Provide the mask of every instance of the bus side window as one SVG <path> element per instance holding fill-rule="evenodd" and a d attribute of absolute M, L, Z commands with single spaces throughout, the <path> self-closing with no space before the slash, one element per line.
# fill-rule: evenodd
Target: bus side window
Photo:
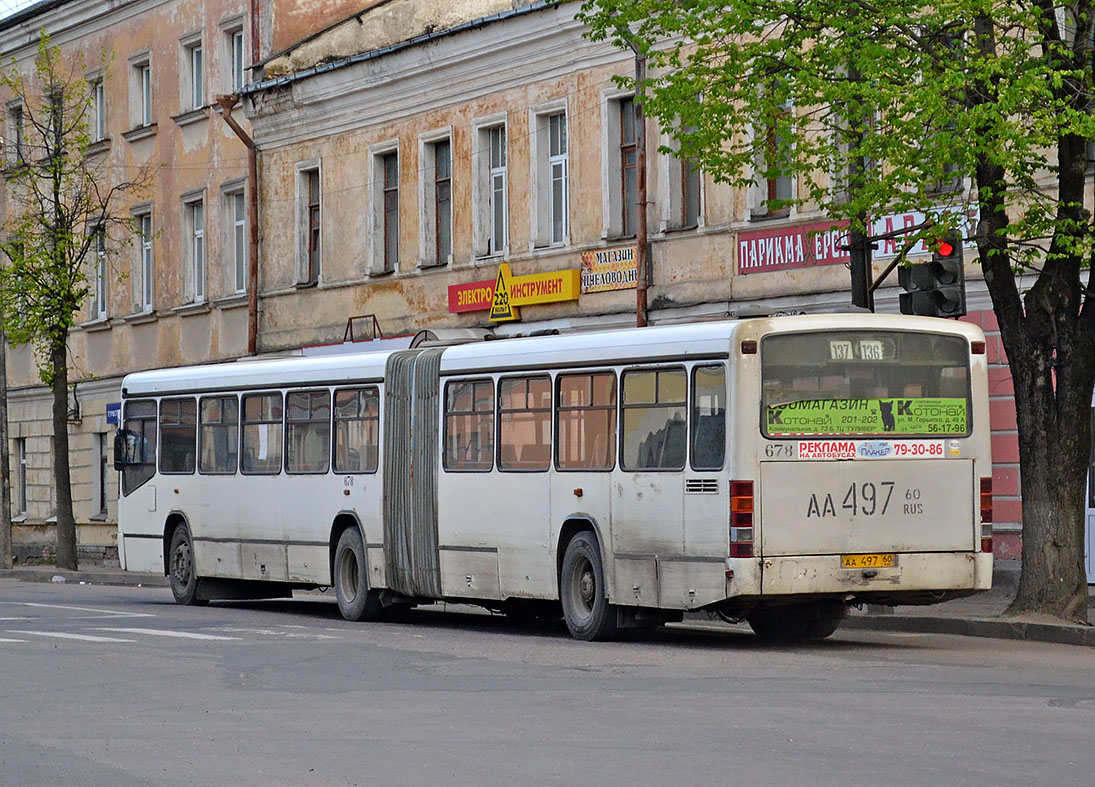
<path fill-rule="evenodd" d="M 160 403 L 160 441 L 161 447 L 159 468 L 161 473 L 170 474 L 192 474 L 195 469 L 197 434 L 197 423 L 196 400 L 191 397 L 162 399 Z"/>
<path fill-rule="evenodd" d="M 726 388 L 725 369 L 721 366 L 698 366 L 693 369 L 692 385 L 691 438 L 691 465 L 694 470 L 719 470 L 723 467 L 725 455 L 726 403 Z"/>
<path fill-rule="evenodd" d="M 557 420 L 556 465 L 559 470 L 611 470 L 615 464 L 616 430 L 616 378 L 613 372 L 559 375 L 557 379 Z"/>
<path fill-rule="evenodd" d="M 627 470 L 680 470 L 684 469 L 686 448 L 687 376 L 683 369 L 647 370 L 625 372 L 622 379 L 623 439 L 621 466 Z"/>
<path fill-rule="evenodd" d="M 132 447 L 127 453 L 129 460 L 122 471 L 122 495 L 128 495 L 151 479 L 155 475 L 157 451 L 157 403 L 153 400 L 128 401 L 125 410 L 124 429 L 131 435 Z"/>
<path fill-rule="evenodd" d="M 239 429 L 239 404 L 235 396 L 201 398 L 199 409 L 199 472 L 205 474 L 234 474 L 237 468 Z"/>
<path fill-rule="evenodd" d="M 330 392 L 326 390 L 289 392 L 286 396 L 286 436 L 287 440 L 286 469 L 288 473 L 327 473 L 330 463 L 330 437 L 331 405 Z"/>
<path fill-rule="evenodd" d="M 246 394 L 242 401 L 242 411 L 241 472 L 245 474 L 277 474 L 281 471 L 282 457 L 282 399 L 280 393 Z"/>
<path fill-rule="evenodd" d="M 445 434 L 444 453 L 444 469 L 449 470 L 472 471 L 490 471 L 493 465 L 494 403 L 494 386 L 491 380 L 449 382 L 446 387 L 444 430 Z"/>
<path fill-rule="evenodd" d="M 546 376 L 507 378 L 499 382 L 499 470 L 540 471 L 549 469 L 550 463 L 551 428 L 551 388 L 550 377 Z"/>
<path fill-rule="evenodd" d="M 379 442 L 379 395 L 377 387 L 370 386 L 365 388 L 336 390 L 334 402 L 334 472 L 353 473 L 375 473 L 378 466 Z"/>

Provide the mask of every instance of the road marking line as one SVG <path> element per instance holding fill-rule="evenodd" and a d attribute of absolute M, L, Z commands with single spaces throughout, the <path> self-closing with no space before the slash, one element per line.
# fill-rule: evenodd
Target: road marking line
<path fill-rule="evenodd" d="M 84 641 L 97 642 L 133 643 L 135 640 L 79 634 L 60 632 L 47 632 L 16 630 L 8 630 L 9 633 L 14 633 L 38 636 L 51 637 Z"/>
<path fill-rule="evenodd" d="M 17 643 L 26 642 L 26 640 L 10 638 L 0 638 L 0 643 Z"/>
<path fill-rule="evenodd" d="M 155 636 L 207 640 L 230 641 L 238 641 L 243 638 L 236 637 L 167 630 L 141 628 L 103 627 L 97 627 L 92 630 L 137 634 L 145 634 Z"/>
<path fill-rule="evenodd" d="M 141 613 L 99 609 L 75 606 L 29 602 L 0 602 L 0 604 L 18 605 L 36 608 L 44 608 L 69 610 L 100 613 L 110 617 L 153 617 L 153 613 Z"/>

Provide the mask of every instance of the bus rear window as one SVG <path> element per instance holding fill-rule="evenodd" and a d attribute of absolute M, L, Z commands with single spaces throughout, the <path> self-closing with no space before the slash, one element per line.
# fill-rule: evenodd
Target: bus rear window
<path fill-rule="evenodd" d="M 859 436 L 964 436 L 970 433 L 972 420 L 969 379 L 968 344 L 964 337 L 916 332 L 857 330 L 770 335 L 762 341 L 762 426 L 768 437 L 840 435 Z"/>

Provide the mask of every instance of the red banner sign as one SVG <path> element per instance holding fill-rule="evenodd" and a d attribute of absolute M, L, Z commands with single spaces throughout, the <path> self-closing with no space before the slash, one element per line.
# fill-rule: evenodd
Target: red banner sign
<path fill-rule="evenodd" d="M 850 260 L 848 252 L 840 247 L 846 243 L 847 222 L 832 223 L 825 222 L 774 228 L 740 233 L 738 237 L 738 274 L 747 274 L 805 267 L 846 263 Z"/>

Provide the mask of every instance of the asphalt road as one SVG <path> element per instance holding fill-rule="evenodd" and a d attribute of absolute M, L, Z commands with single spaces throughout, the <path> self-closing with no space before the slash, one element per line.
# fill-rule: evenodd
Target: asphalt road
<path fill-rule="evenodd" d="M 0 579 L 0 785 L 573 785 L 977 785 L 1090 784 L 1095 782 L 1095 654 L 1092 648 L 938 635 L 843 630 L 824 643 L 785 649 L 762 645 L 747 631 L 716 625 L 676 626 L 624 642 L 595 644 L 572 641 L 560 624 L 526 630 L 459 606 L 416 611 L 406 623 L 352 624 L 342 621 L 332 600 L 316 595 L 283 601 L 176 607 L 166 589 L 39 584 Z"/>

